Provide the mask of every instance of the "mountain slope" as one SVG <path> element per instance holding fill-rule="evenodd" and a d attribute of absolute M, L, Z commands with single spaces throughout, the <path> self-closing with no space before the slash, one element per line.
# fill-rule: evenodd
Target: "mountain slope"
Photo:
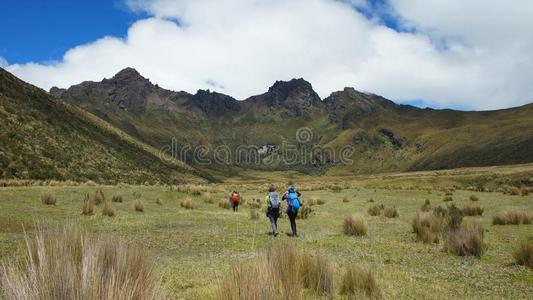
<path fill-rule="evenodd" d="M 470 112 L 424 109 L 397 104 L 380 96 L 358 92 L 352 88 L 345 88 L 322 100 L 305 80 L 278 81 L 263 94 L 240 101 L 223 94 L 201 90 L 194 94 L 170 91 L 153 84 L 133 69 L 127 68 L 112 78 L 97 82 L 85 82 L 66 89 L 52 88 L 52 94 L 89 111 L 144 142 L 158 148 L 174 143 L 184 161 L 194 164 L 196 160 L 193 151 L 182 151 L 202 146 L 211 154 L 222 146 L 231 153 L 229 163 L 206 165 L 215 170 L 231 170 L 235 167 L 267 169 L 294 169 L 311 173 L 363 173 L 393 171 L 420 170 L 533 162 L 533 105 L 491 112 Z M 301 128 L 311 130 L 305 141 L 297 140 L 296 135 Z M 294 159 L 287 159 L 286 145 L 295 146 Z M 349 160 L 340 160 L 340 155 L 348 147 L 350 151 Z M 249 150 L 244 160 L 238 152 L 244 148 Z"/>
<path fill-rule="evenodd" d="M 201 174 L 183 163 L 170 159 L 164 161 L 159 159 L 157 150 L 136 140 L 85 111 L 60 101 L 45 92 L 18 79 L 0 68 L 0 164 L 2 172 L 0 178 L 7 179 L 46 179 L 84 181 L 91 180 L 103 183 L 115 183 L 119 182 L 134 183 L 150 182 L 173 183 L 182 182 L 186 179 L 202 181 Z"/>

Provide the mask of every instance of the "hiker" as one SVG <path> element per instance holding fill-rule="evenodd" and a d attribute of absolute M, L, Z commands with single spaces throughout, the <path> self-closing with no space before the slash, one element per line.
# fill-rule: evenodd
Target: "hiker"
<path fill-rule="evenodd" d="M 280 197 L 276 190 L 274 186 L 270 186 L 268 190 L 268 193 L 265 198 L 265 201 L 267 205 L 267 213 L 266 215 L 269 219 L 271 223 L 273 236 L 276 237 L 278 234 L 277 225 L 277 221 L 280 215 Z"/>
<path fill-rule="evenodd" d="M 292 185 L 288 188 L 288 192 L 287 190 L 281 199 L 287 201 L 287 207 L 286 212 L 291 224 L 292 236 L 294 237 L 298 237 L 296 225 L 296 218 L 298 214 L 298 211 L 301 205 L 300 199 L 301 195 L 296 189 L 294 185 Z"/>
<path fill-rule="evenodd" d="M 237 191 L 233 191 L 232 195 L 231 196 L 231 202 L 233 210 L 233 212 L 238 212 L 238 208 L 240 200 L 240 195 Z"/>

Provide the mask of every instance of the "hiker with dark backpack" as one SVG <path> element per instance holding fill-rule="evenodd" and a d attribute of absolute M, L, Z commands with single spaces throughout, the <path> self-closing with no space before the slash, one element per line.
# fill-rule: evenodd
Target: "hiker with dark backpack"
<path fill-rule="evenodd" d="M 294 237 L 298 237 L 296 225 L 296 218 L 298 214 L 299 209 L 301 205 L 300 199 L 301 195 L 292 184 L 288 189 L 288 191 L 283 195 L 282 200 L 287 201 L 287 208 L 286 212 L 291 224 L 292 236 Z"/>
<path fill-rule="evenodd" d="M 240 195 L 237 191 L 233 191 L 233 192 L 230 198 L 231 204 L 232 204 L 233 212 L 238 212 L 238 208 L 240 200 Z"/>
<path fill-rule="evenodd" d="M 267 205 L 267 214 L 266 214 L 269 219 L 271 223 L 272 229 L 272 235 L 276 237 L 278 234 L 277 225 L 277 221 L 280 215 L 280 197 L 278 193 L 276 191 L 274 186 L 270 186 L 268 192 L 268 193 L 265 198 L 265 201 Z"/>

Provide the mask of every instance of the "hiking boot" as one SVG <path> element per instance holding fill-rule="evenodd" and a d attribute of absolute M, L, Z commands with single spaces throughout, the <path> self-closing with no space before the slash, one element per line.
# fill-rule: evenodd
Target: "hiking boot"
<path fill-rule="evenodd" d="M 274 237 L 277 237 L 279 233 L 277 232 L 275 232 L 273 233 Z"/>

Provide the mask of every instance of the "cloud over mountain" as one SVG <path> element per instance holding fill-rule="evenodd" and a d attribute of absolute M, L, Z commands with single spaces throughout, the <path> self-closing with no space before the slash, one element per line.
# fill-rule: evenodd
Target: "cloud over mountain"
<path fill-rule="evenodd" d="M 380 1 L 381 5 L 365 1 L 301 0 L 227 0 L 128 0 L 131 10 L 147 12 L 151 17 L 138 21 L 131 26 L 126 37 L 107 37 L 69 50 L 60 61 L 48 64 L 32 63 L 9 65 L 7 69 L 24 79 L 46 89 L 54 85 L 65 87 L 87 80 L 101 80 L 128 66 L 132 66 L 163 87 L 192 92 L 200 88 L 214 89 L 240 99 L 263 92 L 274 81 L 302 77 L 309 80 L 322 98 L 343 86 L 352 86 L 397 100 L 422 99 L 432 106 L 483 109 L 502 108 L 526 103 L 533 99 L 533 86 L 528 82 L 533 76 L 533 36 L 527 32 L 533 25 L 533 8 L 529 1 L 517 0 L 511 5 L 506 1 L 494 0 L 489 7 L 484 1 L 442 1 L 400 0 Z M 394 20 L 396 26 L 386 27 L 379 13 L 384 13 Z M 361 13 L 362 10 L 378 10 L 375 14 Z"/>

